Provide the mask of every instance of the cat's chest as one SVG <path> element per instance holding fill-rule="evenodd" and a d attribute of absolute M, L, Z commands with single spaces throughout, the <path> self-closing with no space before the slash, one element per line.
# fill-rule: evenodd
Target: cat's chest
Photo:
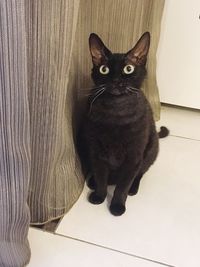
<path fill-rule="evenodd" d="M 130 111 L 134 111 L 134 107 L 136 106 L 138 101 L 136 97 L 131 96 L 127 95 L 121 95 L 123 96 L 119 96 L 103 97 L 96 102 L 97 107 L 97 111 L 106 111 L 108 115 L 110 115 L 130 113 Z"/>
<path fill-rule="evenodd" d="M 135 98 L 125 95 L 124 96 L 118 97 L 102 97 L 102 99 L 98 99 L 91 108 L 89 114 L 91 120 L 95 122 L 101 122 L 108 125 L 114 124 L 117 125 L 124 125 L 132 123 L 136 120 L 139 115 L 140 117 L 141 109 L 139 105 L 139 102 L 135 100 Z"/>
<path fill-rule="evenodd" d="M 104 161 L 108 163 L 112 169 L 114 169 L 118 167 L 122 164 L 125 159 L 128 152 L 133 145 L 133 139 L 131 136 L 131 131 L 124 130 L 114 129 L 108 127 L 107 130 L 105 127 L 104 131 L 100 131 L 98 135 L 97 137 L 96 135 L 96 142 L 98 154 L 99 159 Z"/>
<path fill-rule="evenodd" d="M 112 169 L 114 169 L 120 166 L 123 162 L 125 158 L 126 154 L 126 149 L 124 143 L 125 142 L 120 142 L 120 139 L 112 138 L 112 136 L 110 136 L 110 141 L 109 138 L 103 139 L 104 138 L 99 138 L 98 147 L 99 145 L 99 151 L 98 155 L 99 159 L 104 161 L 108 163 Z"/>

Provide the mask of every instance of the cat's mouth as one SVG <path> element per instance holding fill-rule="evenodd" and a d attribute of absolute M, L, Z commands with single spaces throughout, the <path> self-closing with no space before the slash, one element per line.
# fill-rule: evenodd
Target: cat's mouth
<path fill-rule="evenodd" d="M 118 89 L 113 89 L 115 90 L 109 90 L 108 92 L 112 95 L 119 96 L 125 93 L 126 92 L 123 92 Z"/>
<path fill-rule="evenodd" d="M 128 86 L 123 84 L 116 84 L 118 85 L 113 85 L 109 88 L 108 92 L 112 95 L 116 96 L 120 96 L 125 94 L 129 94 L 130 92 L 130 90 Z"/>
<path fill-rule="evenodd" d="M 112 95 L 116 96 L 120 96 L 120 95 L 124 94 L 125 90 L 125 88 L 122 84 L 114 83 L 112 84 L 108 87 L 108 88 L 107 92 Z"/>

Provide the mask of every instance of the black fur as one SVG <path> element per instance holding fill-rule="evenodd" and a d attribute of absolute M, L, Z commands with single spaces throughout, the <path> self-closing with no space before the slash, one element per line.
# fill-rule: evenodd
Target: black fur
<path fill-rule="evenodd" d="M 89 171 L 92 176 L 88 184 L 94 190 L 89 197 L 89 201 L 94 204 L 100 204 L 105 200 L 107 193 L 107 184 L 116 184 L 116 186 L 110 207 L 111 214 L 118 216 L 125 212 L 125 204 L 128 194 L 133 195 L 137 193 L 142 176 L 146 172 L 156 159 L 158 152 L 158 137 L 150 105 L 140 88 L 146 75 L 146 70 L 145 66 L 150 43 L 150 34 L 147 32 L 142 36 L 133 49 L 125 54 L 112 54 L 105 46 L 99 37 L 95 34 L 91 34 L 89 40 L 90 50 L 93 62 L 92 76 L 95 86 L 91 91 L 91 95 L 88 101 L 88 105 L 87 114 L 80 131 L 78 139 L 80 156 L 83 164 L 84 172 Z M 134 71 L 128 75 L 124 71 L 124 66 L 129 65 L 134 66 Z M 109 74 L 102 74 L 99 69 L 103 65 L 109 68 Z M 161 127 L 161 137 L 164 135 Z"/>
<path fill-rule="evenodd" d="M 159 138 L 164 138 L 169 135 L 169 131 L 166 127 L 162 126 L 160 128 L 159 134 L 158 132 Z"/>

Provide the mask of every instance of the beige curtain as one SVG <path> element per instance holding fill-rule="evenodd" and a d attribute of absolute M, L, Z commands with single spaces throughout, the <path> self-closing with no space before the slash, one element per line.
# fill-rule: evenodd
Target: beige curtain
<path fill-rule="evenodd" d="M 150 31 L 151 35 L 151 46 L 148 59 L 148 78 L 143 85 L 143 89 L 151 104 L 154 112 L 155 119 L 158 120 L 160 115 L 160 104 L 158 90 L 156 80 L 156 52 L 159 39 L 161 18 L 164 5 L 164 0 L 82 0 L 80 2 L 78 22 L 73 57 L 74 66 L 71 70 L 74 76 L 75 88 L 87 88 L 91 86 L 90 72 L 91 66 L 91 59 L 88 50 L 88 37 L 91 32 L 95 32 L 101 37 L 108 48 L 114 52 L 126 52 L 132 48 L 143 32 Z M 78 95 L 80 102 L 84 102 L 83 94 L 81 90 Z"/>
<path fill-rule="evenodd" d="M 30 220 L 29 211 L 27 204 L 28 185 L 30 176 L 30 130 L 28 104 L 27 81 L 26 58 L 26 47 L 24 15 L 24 7 L 22 1 L 17 2 L 5 0 L 1 0 L 0 3 L 0 267 L 19 267 L 23 266 L 29 261 L 30 255 L 30 249 L 28 244 L 27 235 Z"/>
<path fill-rule="evenodd" d="M 27 48 L 27 59 L 28 79 L 31 140 L 31 171 L 29 189 L 28 204 L 30 208 L 31 218 L 31 224 L 44 223 L 53 219 L 60 217 L 69 210 L 77 199 L 81 192 L 83 187 L 83 181 L 73 143 L 72 126 L 72 116 L 73 102 L 71 89 L 68 85 L 69 81 L 69 71 L 71 64 L 71 53 L 73 46 L 78 15 L 79 0 L 25 0 L 26 16 Z"/>
<path fill-rule="evenodd" d="M 68 85 L 72 51 L 78 14 L 79 0 L 0 0 L 0 7 L 0 208 L 1 212 L 0 221 L 0 267 L 21 267 L 26 265 L 30 258 L 30 250 L 27 238 L 29 223 L 44 223 L 54 218 L 62 216 L 70 208 L 80 195 L 83 185 L 83 180 L 73 143 L 72 124 L 72 114 L 73 104 L 72 93 Z M 29 210 L 27 205 L 28 200 Z"/>
<path fill-rule="evenodd" d="M 156 118 L 159 118 L 159 99 L 155 75 L 156 60 L 155 55 L 159 37 L 160 23 L 164 0 L 42 0 L 0 0 L 0 7 L 0 208 L 1 212 L 0 221 L 0 267 L 22 267 L 27 263 L 30 257 L 30 250 L 27 239 L 29 221 L 33 224 L 42 224 L 62 216 L 70 209 L 81 193 L 84 181 L 80 169 L 80 165 L 75 151 L 73 135 L 76 131 L 77 111 L 81 101 L 85 102 L 86 98 L 80 98 L 81 89 L 91 87 L 90 75 L 91 61 L 88 48 L 88 37 L 91 32 L 95 32 L 101 36 L 106 44 L 112 51 L 125 52 L 129 50 L 144 31 L 149 30 L 152 36 L 152 41 L 148 64 L 149 77 L 144 86 L 144 90 L 152 105 Z"/>

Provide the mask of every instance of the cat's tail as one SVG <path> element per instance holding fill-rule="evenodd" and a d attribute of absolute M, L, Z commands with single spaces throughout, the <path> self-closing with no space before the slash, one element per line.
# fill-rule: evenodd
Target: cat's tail
<path fill-rule="evenodd" d="M 159 138 L 163 138 L 169 135 L 169 131 L 165 126 L 161 126 L 160 129 L 160 131 L 158 133 Z"/>

